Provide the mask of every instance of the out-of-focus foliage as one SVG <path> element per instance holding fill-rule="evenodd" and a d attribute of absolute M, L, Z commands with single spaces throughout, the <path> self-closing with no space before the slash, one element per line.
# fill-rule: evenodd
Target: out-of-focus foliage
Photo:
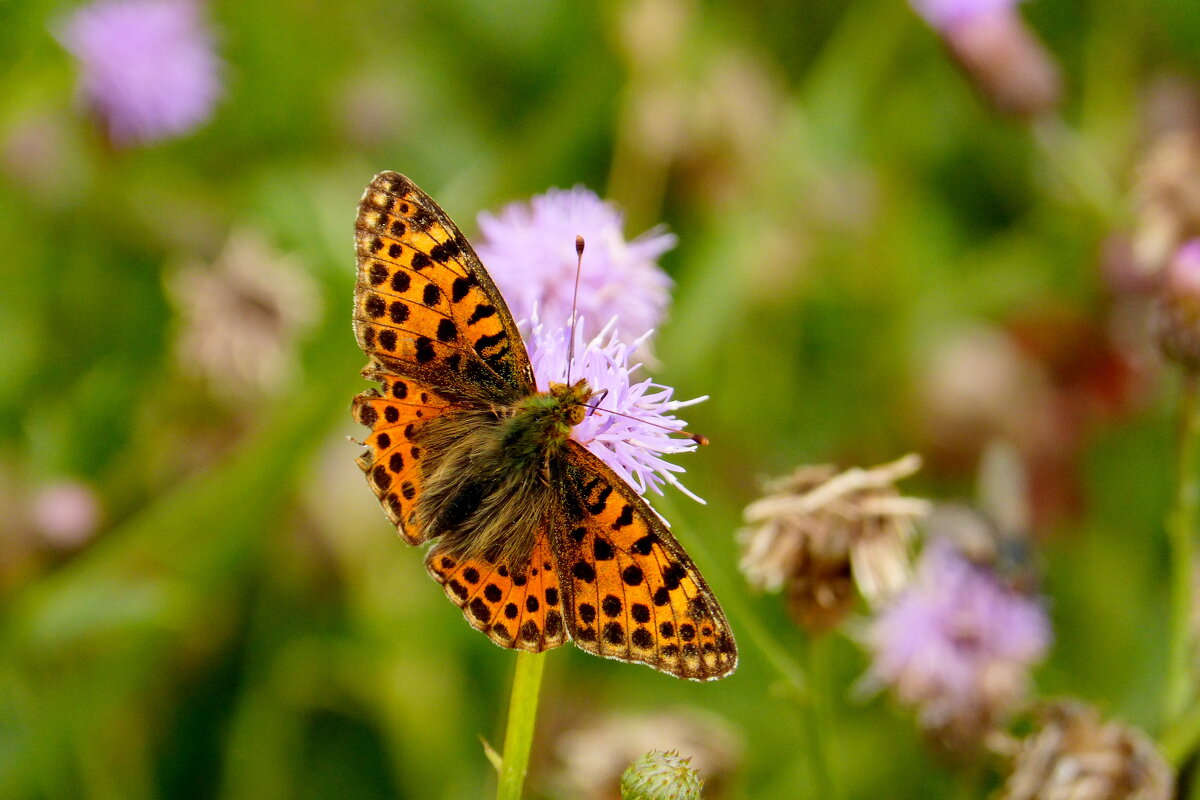
<path fill-rule="evenodd" d="M 478 737 L 499 742 L 513 657 L 472 631 L 389 527 L 356 466 L 349 398 L 365 387 L 350 326 L 355 202 L 374 172 L 394 168 L 414 178 L 473 236 L 476 212 L 581 182 L 624 207 L 631 236 L 664 221 L 680 241 L 662 260 L 677 286 L 656 346 L 657 378 L 685 397 L 711 395 L 686 416 L 713 444 L 680 460 L 704 507 L 677 496 L 660 506 L 730 612 L 743 657 L 734 677 L 705 686 L 562 649 L 550 655 L 529 791 L 537 797 L 564 791 L 587 728 L 603 718 L 676 712 L 712 797 L 796 797 L 812 792 L 803 713 L 780 699 L 778 674 L 741 627 L 750 614 L 799 660 L 806 646 L 777 597 L 752 595 L 738 571 L 734 533 L 761 480 L 804 463 L 876 464 L 918 450 L 928 466 L 905 490 L 938 499 L 971 495 L 984 440 L 1002 434 L 1024 452 L 1056 643 L 1035 678 L 1041 694 L 1069 692 L 1157 733 L 1166 650 L 1164 512 L 1170 496 L 1172 378 L 1150 353 L 1142 310 L 1100 266 L 1118 263 L 1132 225 L 1134 170 L 1163 126 L 1194 124 L 1200 83 L 1200 12 L 1187 2 L 1032 0 L 1021 11 L 1063 69 L 1061 118 L 1032 124 L 1000 117 L 974 92 L 934 33 L 900 0 L 596 3 L 214 1 L 205 7 L 223 65 L 224 91 L 210 120 L 188 135 L 149 146 L 113 147 L 77 92 L 77 66 L 53 36 L 72 4 L 26 0 L 0 10 L 0 797 L 451 798 L 485 796 L 494 782 Z M 851 690 L 868 665 L 860 646 L 834 635 L 819 643 L 826 743 L 835 783 L 850 797 L 947 797 L 962 790 L 961 771 L 930 754 L 906 711 Z M 191 305 L 205 279 L 237 274 L 237 256 L 270 259 L 277 293 L 264 297 L 234 281 L 224 302 Z M 221 362 L 220 340 L 230 334 L 258 344 L 266 363 Z"/>

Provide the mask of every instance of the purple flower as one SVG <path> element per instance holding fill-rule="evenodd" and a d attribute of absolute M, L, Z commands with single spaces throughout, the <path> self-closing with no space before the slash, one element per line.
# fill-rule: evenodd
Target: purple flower
<path fill-rule="evenodd" d="M 992 574 L 964 559 L 949 542 L 938 540 L 927 546 L 920 560 L 917 581 L 875 620 L 867 640 L 875 658 L 865 681 L 870 685 L 892 687 L 902 703 L 918 708 L 922 726 L 953 747 L 977 744 L 985 732 L 1024 697 L 1028 682 L 1028 669 L 1045 655 L 1051 636 L 1048 620 L 1040 603 L 1004 586 Z"/>
<path fill-rule="evenodd" d="M 59 547 L 69 548 L 81 545 L 91 537 L 98 526 L 101 514 L 99 501 L 94 492 L 86 485 L 73 481 L 64 481 L 41 487 L 34 496 L 31 505 L 32 520 L 47 542 Z"/>
<path fill-rule="evenodd" d="M 555 326 L 569 323 L 576 280 L 577 257 L 575 247 L 576 235 L 582 235 L 586 243 L 578 295 L 578 315 L 593 322 L 594 329 L 583 333 L 593 335 L 615 317 L 615 333 L 626 342 L 643 336 L 661 322 L 668 304 L 671 281 L 655 260 L 675 244 L 675 237 L 656 228 L 629 242 L 622 233 L 623 217 L 617 209 L 581 186 L 568 191 L 553 189 L 527 203 L 512 203 L 497 215 L 481 213 L 478 219 L 482 237 L 476 249 L 518 320 L 528 318 L 536 307 L 544 321 Z"/>
<path fill-rule="evenodd" d="M 1194 301 L 1200 305 L 1200 239 L 1191 239 L 1178 248 L 1165 273 L 1165 291 Z"/>
<path fill-rule="evenodd" d="M 1053 110 L 1059 102 L 1062 92 L 1060 72 L 1054 59 L 1020 17 L 1015 8 L 1019 0 L 909 0 L 912 7 L 942 37 L 950 52 L 978 90 L 999 112 L 1026 117 L 1037 116 Z"/>
<path fill-rule="evenodd" d="M 584 377 L 597 396 L 592 402 L 601 408 L 589 412 L 583 421 L 573 429 L 572 435 L 643 495 L 648 488 L 661 495 L 661 486 L 667 482 L 699 502 L 704 502 L 684 487 L 675 475 L 684 469 L 666 461 L 660 456 L 694 450 L 697 445 L 692 439 L 671 436 L 671 431 L 681 431 L 686 423 L 671 414 L 676 410 L 707 399 L 703 397 L 688 401 L 672 401 L 673 389 L 646 379 L 634 382 L 633 374 L 641 364 L 628 365 L 630 352 L 640 346 L 651 331 L 627 345 L 619 341 L 611 323 L 590 339 L 584 339 L 582 323 L 576 328 L 574 362 L 569 369 L 571 381 Z M 531 320 L 532 330 L 527 342 L 537 384 L 544 391 L 551 382 L 566 382 L 568 377 L 569 328 L 562 324 L 544 325 L 535 309 Z"/>
<path fill-rule="evenodd" d="M 57 33 L 58 38 L 82 65 L 81 89 L 90 105 L 104 118 L 112 141 L 119 145 L 145 143 L 182 135 L 207 120 L 220 93 L 220 62 L 214 51 L 213 40 L 197 3 L 192 0 L 100 0 L 75 12 Z"/>
<path fill-rule="evenodd" d="M 997 14 L 1010 12 L 1021 0 L 910 0 L 911 7 L 933 28 L 944 33 L 948 30 L 967 21 Z"/>
<path fill-rule="evenodd" d="M 1196 369 L 1200 363 L 1200 239 L 1192 239 L 1180 246 L 1162 274 L 1161 291 L 1154 321 L 1159 346 L 1166 357 L 1190 369 Z"/>

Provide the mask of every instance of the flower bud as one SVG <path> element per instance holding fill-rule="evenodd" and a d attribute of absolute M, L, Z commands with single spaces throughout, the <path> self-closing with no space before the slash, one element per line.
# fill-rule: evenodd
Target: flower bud
<path fill-rule="evenodd" d="M 675 751 L 662 752 L 654 750 L 636 761 L 624 771 L 621 781 L 621 800 L 701 800 L 703 783 L 698 773 L 690 767 L 690 758 L 683 758 Z"/>

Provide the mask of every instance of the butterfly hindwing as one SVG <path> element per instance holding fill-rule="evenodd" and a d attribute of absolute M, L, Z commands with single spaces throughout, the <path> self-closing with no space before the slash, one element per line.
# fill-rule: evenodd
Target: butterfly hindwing
<path fill-rule="evenodd" d="M 433 386 L 460 390 L 465 397 L 506 402 L 534 391 L 532 371 L 524 345 L 507 306 L 468 241 L 437 204 L 406 177 L 394 172 L 383 172 L 374 177 L 360 202 L 356 226 L 358 273 L 355 295 L 355 329 L 360 347 L 391 371 L 421 380 Z"/>
<path fill-rule="evenodd" d="M 419 544 L 426 539 L 425 533 L 411 518 L 422 488 L 422 463 L 427 456 L 419 440 L 420 429 L 432 419 L 453 410 L 451 403 L 429 387 L 415 380 L 380 371 L 377 365 L 373 364 L 363 371 L 366 378 L 381 381 L 381 390 L 370 390 L 356 396 L 353 403 L 353 413 L 358 421 L 373 430 L 363 443 L 368 449 L 356 460 L 390 519 L 408 544 Z"/>
<path fill-rule="evenodd" d="M 426 569 L 444 588 L 448 597 L 461 608 L 468 622 L 501 646 L 537 652 L 560 646 L 566 639 L 559 584 L 545 531 L 536 541 L 531 559 L 524 569 L 515 572 L 508 565 L 483 559 L 474 559 L 458 562 L 435 546 L 426 557 Z"/>
<path fill-rule="evenodd" d="M 562 509 L 550 535 L 559 566 L 567 630 L 578 647 L 595 654 L 624 661 L 643 663 L 679 677 L 706 681 L 730 674 L 737 665 L 737 653 L 732 633 L 721 608 L 688 555 L 649 505 L 605 464 L 579 444 L 571 440 L 562 469 Z"/>

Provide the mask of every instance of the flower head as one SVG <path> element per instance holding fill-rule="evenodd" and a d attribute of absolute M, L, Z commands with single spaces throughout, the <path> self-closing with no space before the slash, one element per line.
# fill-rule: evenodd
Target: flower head
<path fill-rule="evenodd" d="M 198 3 L 193 0 L 100 0 L 75 12 L 58 31 L 58 38 L 81 64 L 81 90 L 92 107 L 104 118 L 111 141 L 120 145 L 143 143 L 182 135 L 207 120 L 221 91 L 219 76 L 221 65 Z"/>
<path fill-rule="evenodd" d="M 1058 67 L 1043 46 L 1023 22 L 1016 10 L 1019 0 L 909 0 L 915 11 L 942 36 L 954 57 L 979 90 L 999 111 L 1019 115 L 1034 115 L 1050 110 L 1057 104 L 1061 94 L 1061 82 Z"/>
<path fill-rule="evenodd" d="M 986 570 L 967 561 L 946 538 L 932 541 L 920 558 L 917 581 L 875 620 L 867 637 L 874 659 L 866 680 L 867 685 L 891 686 L 902 703 L 918 708 L 921 725 L 941 743 L 955 750 L 970 749 L 1025 696 L 1029 667 L 1043 657 L 1050 641 L 1050 625 L 1040 603 L 1007 587 Z"/>
<path fill-rule="evenodd" d="M 687 768 L 704 776 L 704 797 L 714 800 L 729 796 L 733 777 L 741 760 L 743 746 L 736 730 L 722 717 L 694 708 L 678 708 L 646 714 L 616 713 L 600 716 L 571 714 L 566 730 L 556 737 L 553 755 L 555 764 L 546 781 L 554 796 L 579 800 L 607 800 L 615 798 L 632 761 L 645 759 L 648 752 L 657 750 L 656 758 L 662 759 L 665 750 L 687 754 Z"/>
<path fill-rule="evenodd" d="M 813 631 L 823 631 L 838 625 L 854 601 L 854 584 L 873 605 L 892 597 L 908 580 L 908 547 L 913 534 L 913 519 L 927 513 L 928 504 L 922 500 L 901 497 L 892 484 L 918 470 L 921 460 L 912 454 L 893 463 L 869 470 L 852 469 L 842 473 L 828 465 L 803 467 L 789 477 L 769 484 L 766 496 L 748 506 L 743 514 L 748 526 L 738 534 L 744 550 L 740 566 L 750 583 L 770 591 L 787 588 L 789 610 L 799 623 Z"/>
<path fill-rule="evenodd" d="M 91 537 L 98 527 L 101 514 L 100 503 L 94 491 L 84 484 L 73 481 L 63 481 L 44 486 L 37 491 L 32 500 L 30 511 L 33 524 L 48 543 L 58 547 L 69 548 L 81 545 Z"/>
<path fill-rule="evenodd" d="M 913 8 L 933 29 L 943 32 L 978 19 L 999 14 L 1012 12 L 1021 0 L 909 0 Z"/>
<path fill-rule="evenodd" d="M 641 365 L 628 363 L 631 351 L 639 347 L 652 330 L 628 345 L 619 341 L 611 323 L 590 339 L 584 339 L 582 323 L 575 330 L 574 364 L 568 365 L 570 329 L 566 326 L 543 324 L 535 311 L 531 320 L 532 330 L 527 342 L 538 386 L 545 390 L 550 384 L 585 378 L 595 394 L 593 402 L 600 407 L 592 411 L 572 430 L 572 437 L 584 445 L 643 495 L 649 488 L 661 495 L 663 483 L 669 483 L 697 501 L 703 502 L 680 483 L 676 474 L 685 470 L 664 460 L 661 456 L 694 450 L 697 442 L 670 434 L 674 431 L 682 431 L 686 422 L 672 415 L 674 411 L 707 399 L 702 397 L 687 401 L 672 400 L 673 389 L 654 382 L 648 378 L 638 381 L 632 376 Z"/>
<path fill-rule="evenodd" d="M 512 203 L 497 215 L 481 213 L 478 220 L 482 236 L 476 248 L 517 320 L 529 317 L 536 306 L 542 319 L 553 325 L 567 325 L 571 315 L 577 273 L 576 235 L 581 235 L 586 243 L 578 294 L 578 315 L 592 321 L 593 329 L 583 329 L 584 335 L 595 335 L 599 327 L 616 317 L 615 333 L 627 342 L 643 336 L 661 323 L 669 300 L 671 281 L 655 260 L 675 245 L 675 237 L 656 228 L 630 242 L 624 238 L 622 213 L 587 189 L 578 186 L 571 190 L 553 189 L 525 203 Z"/>
<path fill-rule="evenodd" d="M 1137 208 L 1136 225 L 1133 242 L 1133 254 L 1137 266 L 1146 276 L 1157 277 L 1164 272 L 1181 247 L 1189 240 L 1200 236 L 1200 131 L 1185 129 L 1164 134 L 1154 139 L 1146 156 L 1138 168 L 1134 192 Z"/>
<path fill-rule="evenodd" d="M 704 781 L 700 777 L 698 772 L 690 766 L 691 759 L 682 757 L 674 750 L 665 752 L 654 750 L 638 759 L 625 770 L 621 778 L 621 800 L 701 800 Z"/>
<path fill-rule="evenodd" d="M 295 258 L 278 253 L 255 232 L 235 232 L 214 265 L 189 264 L 168 277 L 168 290 L 182 320 L 176 347 L 180 365 L 207 378 L 222 396 L 238 399 L 271 389 L 296 369 L 295 343 L 312 325 L 320 311 L 320 296 L 316 286 Z"/>
<path fill-rule="evenodd" d="M 1157 319 L 1157 329 L 1159 345 L 1166 356 L 1192 370 L 1200 369 L 1200 239 L 1191 239 L 1178 249 L 1162 277 L 1162 287 Z"/>
<path fill-rule="evenodd" d="M 1140 730 L 1114 722 L 1104 722 L 1094 708 L 1076 701 L 1056 703 L 1041 710 L 1042 723 L 1036 732 L 1017 745 L 1012 772 L 1000 795 L 1001 800 L 1038 800 L 1042 798 L 1087 798 L 1091 800 L 1169 800 L 1173 795 L 1174 781 L 1170 768 L 1149 739 Z"/>

